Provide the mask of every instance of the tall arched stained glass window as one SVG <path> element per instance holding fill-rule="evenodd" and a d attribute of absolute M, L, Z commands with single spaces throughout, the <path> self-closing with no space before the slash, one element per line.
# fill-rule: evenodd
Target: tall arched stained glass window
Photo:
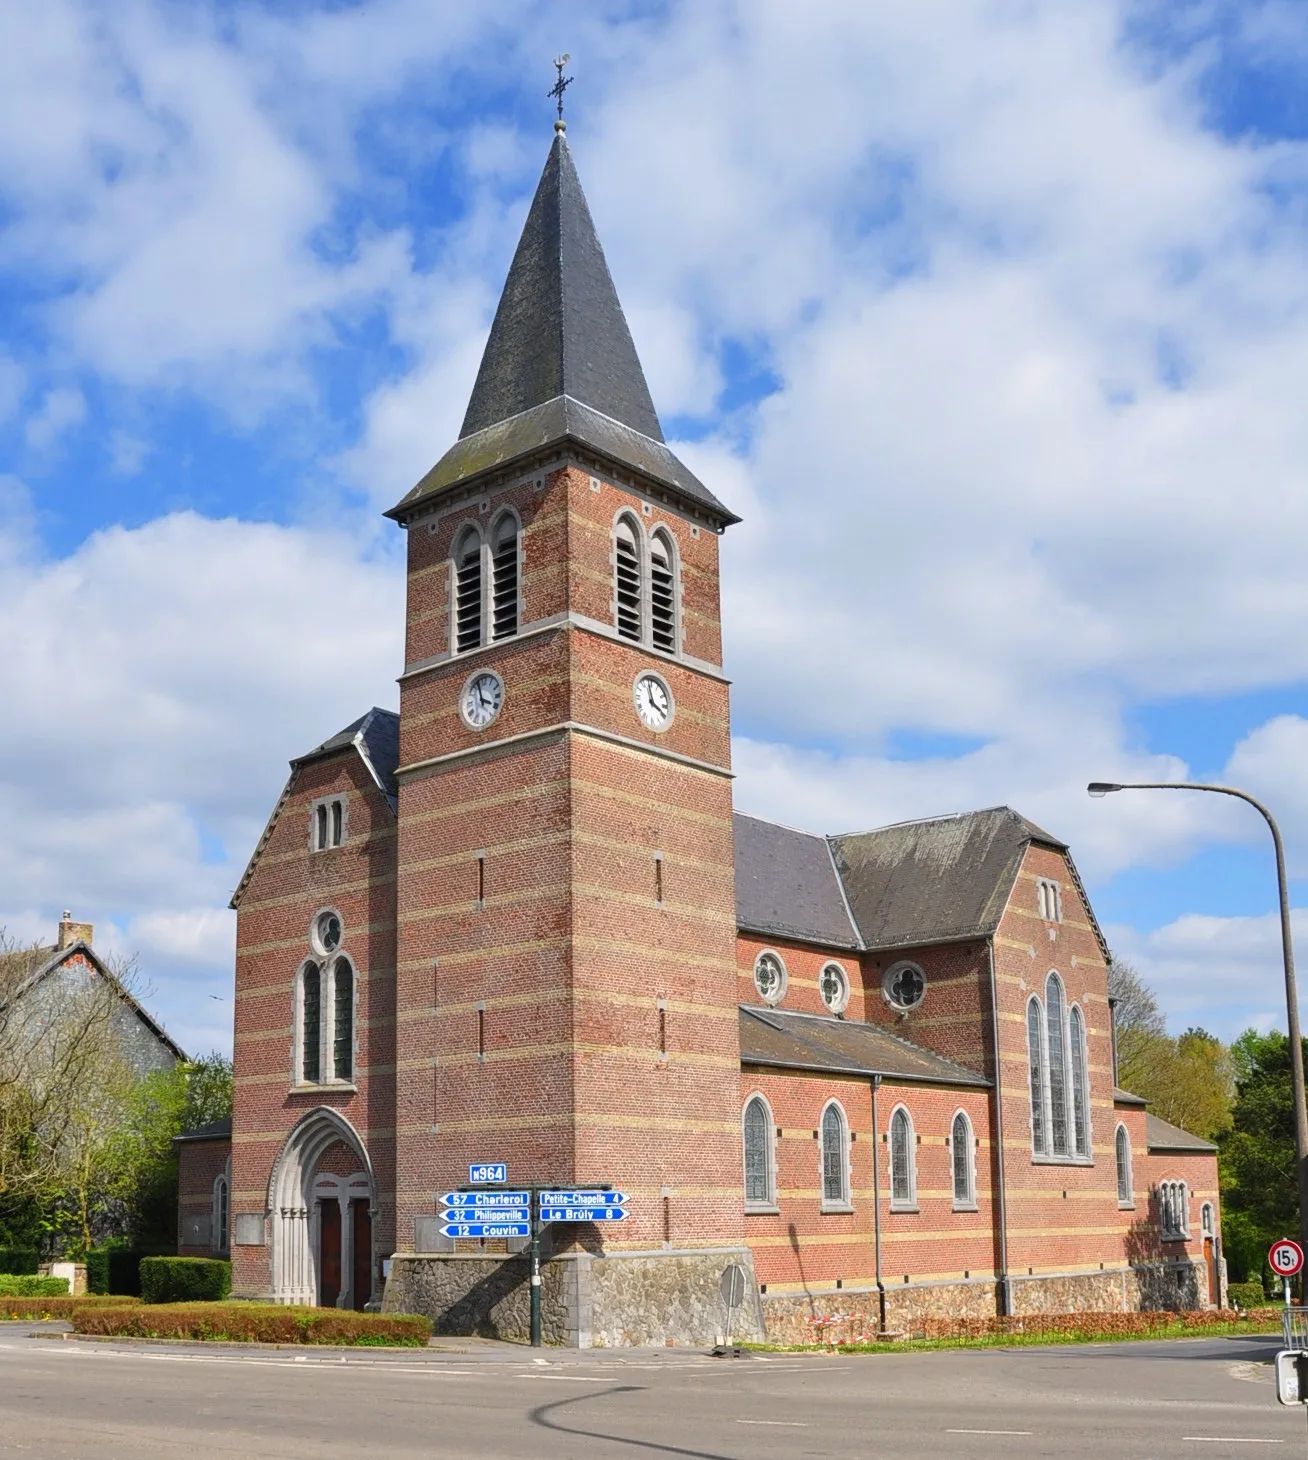
<path fill-rule="evenodd" d="M 950 1141 L 953 1184 L 953 1203 L 956 1208 L 969 1208 L 975 1205 L 974 1143 L 971 1125 L 966 1113 L 960 1111 L 955 1114 L 952 1124 Z"/>
<path fill-rule="evenodd" d="M 352 966 L 346 958 L 337 959 L 333 969 L 333 1077 L 338 1080 L 350 1080 L 353 1076 L 353 1019 L 354 979 Z"/>
<path fill-rule="evenodd" d="M 773 1127 L 771 1113 L 765 1101 L 756 1095 L 746 1104 L 743 1121 L 745 1200 L 748 1205 L 770 1206 L 774 1203 L 773 1176 Z"/>
<path fill-rule="evenodd" d="M 1074 1005 L 1070 1011 L 1068 1021 L 1072 1106 L 1073 1153 L 1079 1157 L 1089 1156 L 1087 1066 L 1084 1019 L 1080 1008 Z"/>
<path fill-rule="evenodd" d="M 320 1044 L 321 1036 L 321 975 L 318 965 L 310 963 L 304 966 L 301 977 L 301 1048 L 300 1081 L 306 1084 L 319 1083 L 321 1076 Z"/>
<path fill-rule="evenodd" d="M 905 1107 L 898 1107 L 891 1117 L 890 1131 L 891 1206 L 903 1208 L 916 1206 L 915 1140 L 911 1118 Z"/>
<path fill-rule="evenodd" d="M 1027 1026 L 1032 1143 L 1035 1152 L 1042 1153 L 1046 1150 L 1048 1125 L 1046 1116 L 1045 1093 L 1045 1077 L 1043 1055 L 1043 1022 L 1041 1005 L 1037 998 L 1031 997 L 1027 1007 Z"/>
<path fill-rule="evenodd" d="M 1065 1002 L 1062 982 L 1056 974 L 1051 973 L 1046 980 L 1046 1017 L 1048 1076 L 1050 1104 L 1050 1149 L 1055 1156 L 1066 1156 L 1069 1152 L 1069 1137 L 1065 1024 Z"/>
<path fill-rule="evenodd" d="M 822 1199 L 824 1204 L 847 1205 L 849 1200 L 848 1165 L 848 1144 L 845 1118 L 839 1105 L 833 1102 L 824 1109 L 821 1123 Z"/>
<path fill-rule="evenodd" d="M 1133 1185 L 1130 1138 L 1124 1125 L 1118 1125 L 1115 1142 L 1117 1192 L 1119 1205 L 1125 1207 L 1133 1205 Z"/>

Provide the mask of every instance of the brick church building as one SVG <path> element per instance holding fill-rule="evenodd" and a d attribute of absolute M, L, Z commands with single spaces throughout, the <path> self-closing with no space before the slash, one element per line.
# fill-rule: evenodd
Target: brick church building
<path fill-rule="evenodd" d="M 569 1344 L 707 1342 L 722 1326 L 719 1273 L 736 1260 L 751 1278 L 737 1333 L 801 1339 L 832 1314 L 855 1331 L 904 1328 L 923 1315 L 1197 1306 L 1219 1299 L 1222 1273 L 1215 1150 L 1116 1088 L 1106 946 L 1065 843 L 1005 806 L 836 837 L 805 833 L 733 812 L 729 708 L 719 620 L 719 536 L 738 520 L 666 445 L 560 124 L 498 307 L 459 439 L 388 515 L 408 534 L 408 604 L 398 714 L 375 708 L 297 760 L 236 893 L 235 1118 L 181 1142 L 183 1230 L 209 1237 L 182 1250 L 230 1252 L 238 1296 L 426 1311 L 447 1331 L 524 1332 L 527 1261 L 504 1243 L 454 1242 L 439 1235 L 438 1200 L 477 1161 L 507 1161 L 511 1184 L 611 1185 L 630 1194 L 627 1222 L 549 1229 L 543 1279 L 546 1336 Z"/>

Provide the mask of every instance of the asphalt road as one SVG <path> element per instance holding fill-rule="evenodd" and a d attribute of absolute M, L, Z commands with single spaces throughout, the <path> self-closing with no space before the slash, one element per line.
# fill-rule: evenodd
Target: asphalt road
<path fill-rule="evenodd" d="M 534 1356 L 500 1346 L 400 1354 L 226 1350 L 93 1343 L 34 1335 L 31 1324 L 0 1324 L 0 1454 L 51 1460 L 242 1457 L 467 1457 L 471 1460 L 640 1457 L 644 1460 L 767 1460 L 771 1457 L 1043 1457 L 1209 1457 L 1308 1453 L 1308 1415 L 1277 1406 L 1268 1365 L 1274 1341 L 1237 1339 L 847 1357 L 772 1356 L 730 1361 L 667 1351 Z"/>

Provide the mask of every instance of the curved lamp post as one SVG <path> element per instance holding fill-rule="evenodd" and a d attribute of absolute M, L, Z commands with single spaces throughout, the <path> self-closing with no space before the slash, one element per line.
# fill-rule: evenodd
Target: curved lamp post
<path fill-rule="evenodd" d="M 1096 798 L 1124 790 L 1184 790 L 1214 793 L 1234 797 L 1251 805 L 1261 814 L 1271 832 L 1275 850 L 1279 896 L 1283 961 L 1294 1107 L 1297 1179 L 1300 1217 L 1300 1244 L 1308 1252 L 1308 1105 L 1305 1100 L 1305 1074 L 1293 956 L 1290 910 L 1283 843 L 1277 824 L 1267 807 L 1246 792 L 1228 786 L 1182 782 L 1158 783 L 1115 783 L 1093 782 L 1086 787 L 1089 795 Z"/>

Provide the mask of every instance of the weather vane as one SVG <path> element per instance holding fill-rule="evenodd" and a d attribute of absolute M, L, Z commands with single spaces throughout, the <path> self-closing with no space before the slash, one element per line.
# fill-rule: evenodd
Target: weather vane
<path fill-rule="evenodd" d="M 569 53 L 565 53 L 555 59 L 554 64 L 557 70 L 557 79 L 555 85 L 546 95 L 556 98 L 558 118 L 555 129 L 561 131 L 566 127 L 563 118 L 564 93 L 571 84 L 574 78 L 570 77 L 565 78 L 563 72 L 570 59 Z"/>

